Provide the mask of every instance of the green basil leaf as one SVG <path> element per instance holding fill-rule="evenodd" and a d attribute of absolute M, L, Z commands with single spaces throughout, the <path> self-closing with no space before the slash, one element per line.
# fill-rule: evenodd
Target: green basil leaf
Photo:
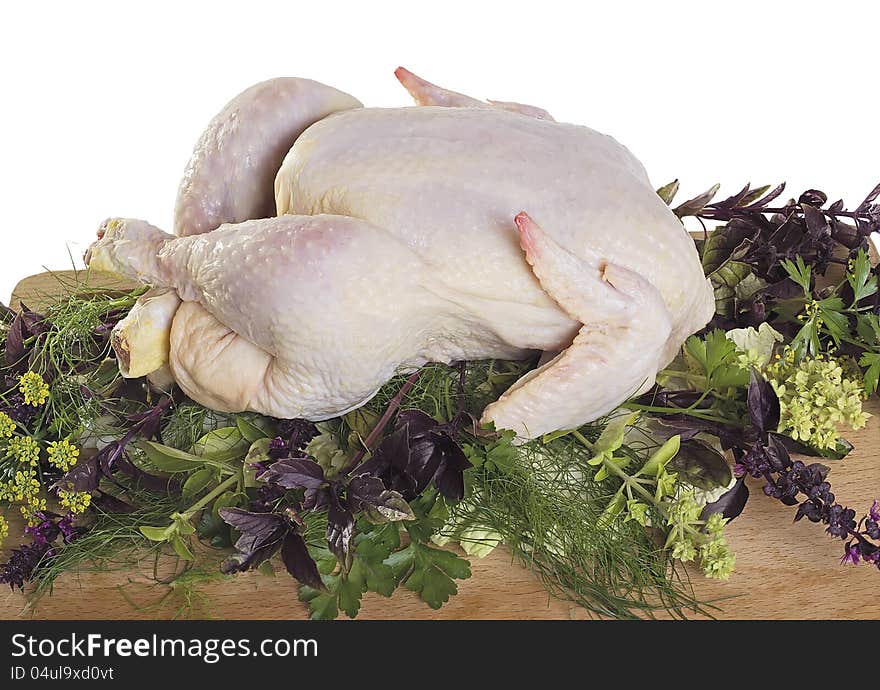
<path fill-rule="evenodd" d="M 135 444 L 146 456 L 149 463 L 162 472 L 172 473 L 192 470 L 197 467 L 203 465 L 203 459 L 193 454 L 151 441 L 140 441 Z"/>
<path fill-rule="evenodd" d="M 185 500 L 190 500 L 199 494 L 214 482 L 216 475 L 215 471 L 210 468 L 203 468 L 192 473 L 185 482 L 182 488 L 182 495 Z"/>

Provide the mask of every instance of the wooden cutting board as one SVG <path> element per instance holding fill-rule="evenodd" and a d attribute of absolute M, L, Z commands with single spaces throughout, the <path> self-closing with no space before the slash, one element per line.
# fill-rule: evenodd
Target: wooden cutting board
<path fill-rule="evenodd" d="M 880 570 L 869 565 L 840 565 L 842 543 L 808 521 L 793 524 L 794 510 L 762 495 L 760 482 L 751 483 L 752 498 L 743 514 L 725 530 L 737 557 L 737 569 L 728 583 L 705 580 L 698 571 L 690 572 L 695 591 L 702 600 L 716 603 L 719 618 L 857 618 L 880 619 Z M 360 618 L 508 619 L 583 618 L 586 612 L 563 601 L 549 597 L 540 582 L 531 573 L 514 562 L 503 548 L 484 559 L 472 559 L 473 578 L 459 583 L 459 594 L 439 611 L 432 611 L 408 591 L 399 591 L 390 599 L 366 595 Z M 81 572 L 62 576 L 51 595 L 42 599 L 35 609 L 24 610 L 26 599 L 18 592 L 0 592 L 0 618 L 30 617 L 49 619 L 126 619 L 171 617 L 181 604 L 171 596 L 159 603 L 166 590 L 150 581 L 153 559 L 147 559 L 127 572 Z M 210 616 L 222 619 L 300 619 L 306 617 L 306 609 L 296 598 L 296 584 L 283 572 L 274 578 L 251 574 L 219 579 L 203 586 Z M 865 407 L 874 415 L 865 429 L 845 434 L 856 448 L 844 461 L 831 461 L 830 481 L 839 500 L 862 514 L 880 494 L 880 403 L 875 396 Z M 59 292 L 60 285 L 77 280 L 71 271 L 27 277 L 16 289 L 13 296 L 37 310 Z M 11 525 L 11 535 L 17 534 L 18 525 Z"/>

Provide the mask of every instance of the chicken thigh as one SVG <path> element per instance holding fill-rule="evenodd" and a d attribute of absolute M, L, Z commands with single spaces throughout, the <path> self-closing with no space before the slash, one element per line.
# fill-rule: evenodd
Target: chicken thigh
<path fill-rule="evenodd" d="M 343 99 L 329 116 L 319 106 L 306 129 L 281 126 L 277 108 L 237 111 L 239 136 L 260 138 L 251 155 L 268 159 L 284 143 L 290 148 L 274 180 L 277 217 L 244 221 L 227 209 L 239 208 L 237 186 L 216 181 L 243 168 L 236 153 L 215 149 L 190 166 L 188 177 L 214 180 L 198 193 L 203 201 L 213 188 L 224 187 L 224 200 L 211 222 L 226 222 L 218 228 L 178 226 L 178 238 L 140 221 L 118 219 L 105 223 L 87 257 L 90 266 L 141 280 L 173 295 L 150 303 L 164 311 L 149 323 L 164 324 L 168 365 L 174 379 L 191 398 L 221 411 L 250 410 L 278 417 L 330 418 L 365 403 L 392 374 L 433 361 L 523 357 L 536 350 L 559 354 L 518 382 L 485 412 L 483 420 L 527 438 L 591 421 L 652 384 L 657 370 L 670 360 L 686 337 L 709 321 L 714 303 L 693 244 L 679 221 L 655 193 L 641 164 L 615 140 L 587 128 L 554 122 L 544 110 L 525 105 L 479 101 L 438 88 L 401 69 L 397 75 L 421 105 L 414 108 L 362 109 Z M 144 372 L 131 357 L 143 358 L 144 328 L 136 328 L 152 308 L 146 304 L 120 325 L 114 339 L 123 372 Z M 266 111 L 274 113 L 274 129 L 293 141 L 266 141 Z M 190 204 L 184 187 L 177 207 Z M 245 185 L 240 194 L 254 196 L 253 186 Z M 148 369 L 157 364 L 154 346 Z M 222 113 L 211 126 L 222 129 Z"/>

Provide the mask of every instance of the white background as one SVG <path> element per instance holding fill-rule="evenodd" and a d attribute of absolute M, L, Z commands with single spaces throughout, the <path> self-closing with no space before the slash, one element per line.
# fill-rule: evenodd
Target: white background
<path fill-rule="evenodd" d="M 679 176 L 683 194 L 698 193 L 718 180 L 732 194 L 742 183 L 788 181 L 793 194 L 813 185 L 855 206 L 880 178 L 878 83 L 880 13 L 877 2 L 601 2 L 398 2 L 158 2 L 20 2 L 4 6 L 0 31 L 0 73 L 3 91 L 0 112 L 0 299 L 5 300 L 18 279 L 46 268 L 64 268 L 87 247 L 99 222 L 109 216 L 141 217 L 169 229 L 177 183 L 196 138 L 215 112 L 236 93 L 256 81 L 280 75 L 309 77 L 348 91 L 370 106 L 403 106 L 411 103 L 391 73 L 398 63 L 437 83 L 476 97 L 523 101 L 545 107 L 559 120 L 581 123 L 614 135 L 642 159 L 657 186 Z"/>

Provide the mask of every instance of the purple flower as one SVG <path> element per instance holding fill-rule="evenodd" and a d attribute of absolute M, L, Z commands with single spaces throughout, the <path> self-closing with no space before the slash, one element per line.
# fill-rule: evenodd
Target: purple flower
<path fill-rule="evenodd" d="M 869 512 L 870 517 L 872 521 L 876 522 L 880 522 L 880 503 L 878 500 L 874 500 Z"/>
<path fill-rule="evenodd" d="M 22 590 L 25 582 L 31 580 L 38 567 L 45 557 L 51 556 L 51 550 L 49 544 L 39 544 L 35 542 L 14 550 L 8 562 L 0 566 L 0 583 L 9 585 L 13 589 L 17 587 Z"/>
<path fill-rule="evenodd" d="M 304 419 L 292 419 L 288 420 L 279 420 L 278 429 L 280 436 L 287 440 L 287 448 L 291 451 L 301 450 L 313 438 L 318 435 L 318 428 L 311 422 Z"/>
<path fill-rule="evenodd" d="M 849 563 L 855 565 L 859 564 L 860 558 L 860 553 L 859 549 L 857 545 L 850 545 L 845 551 L 844 555 L 841 559 L 841 565 Z"/>
<path fill-rule="evenodd" d="M 268 454 L 271 459 L 276 460 L 280 459 L 286 455 L 289 447 L 288 442 L 279 436 L 272 439 L 269 444 L 268 450 Z"/>
<path fill-rule="evenodd" d="M 58 521 L 57 526 L 65 543 L 70 543 L 76 536 L 77 531 L 73 524 L 73 515 L 69 513 L 62 518 L 62 519 Z"/>
<path fill-rule="evenodd" d="M 831 535 L 843 538 L 849 535 L 851 531 L 855 530 L 856 524 L 855 519 L 855 511 L 838 504 L 832 504 L 828 510 L 827 522 L 828 526 L 826 531 Z"/>
<path fill-rule="evenodd" d="M 43 547 L 48 545 L 58 537 L 60 530 L 53 521 L 48 513 L 40 512 L 35 515 L 40 521 L 37 525 L 25 527 L 25 534 L 31 536 L 34 544 Z"/>

